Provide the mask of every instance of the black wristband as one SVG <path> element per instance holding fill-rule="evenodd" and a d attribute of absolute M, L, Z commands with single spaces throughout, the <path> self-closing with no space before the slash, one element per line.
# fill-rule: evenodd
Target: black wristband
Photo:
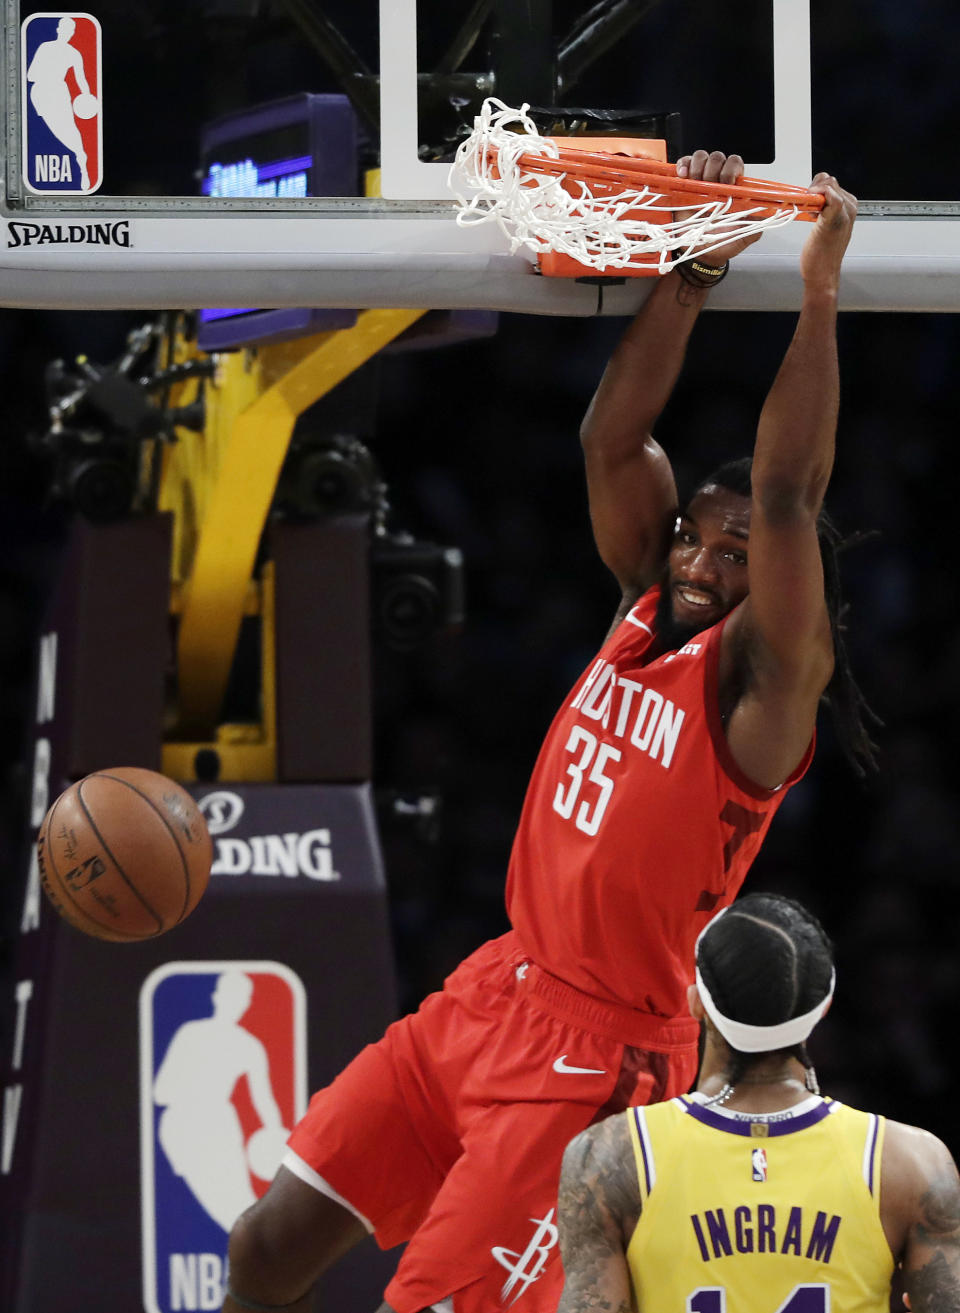
<path fill-rule="evenodd" d="M 698 289 L 707 290 L 723 280 L 729 271 L 729 261 L 720 267 L 707 265 L 694 259 L 686 261 L 680 261 L 674 267 L 679 275 L 690 285 Z"/>

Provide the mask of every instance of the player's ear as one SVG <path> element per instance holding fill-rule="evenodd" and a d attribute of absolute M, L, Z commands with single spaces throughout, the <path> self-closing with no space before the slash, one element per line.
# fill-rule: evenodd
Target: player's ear
<path fill-rule="evenodd" d="M 705 1016 L 705 1012 L 696 984 L 690 984 L 687 990 L 687 997 L 689 1010 L 693 1018 L 699 1021 L 703 1020 Z"/>

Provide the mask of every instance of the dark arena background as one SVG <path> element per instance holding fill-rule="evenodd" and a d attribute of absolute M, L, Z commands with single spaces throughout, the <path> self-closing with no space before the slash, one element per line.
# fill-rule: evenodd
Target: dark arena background
<path fill-rule="evenodd" d="M 378 355 L 304 416 L 305 428 L 361 443 L 360 478 L 385 529 L 357 583 L 289 571 L 291 644 L 314 638 L 342 654 L 332 679 L 369 653 L 370 689 L 357 681 L 353 749 L 370 730 L 371 758 L 330 775 L 305 696 L 285 707 L 294 783 L 371 780 L 370 797 L 338 782 L 333 835 L 358 871 L 350 888 L 326 898 L 323 839 L 311 850 L 313 904 L 286 903 L 262 932 L 242 882 L 160 944 L 157 959 L 286 959 L 308 982 L 311 1046 L 309 1089 L 327 1078 L 394 1015 L 414 1009 L 479 942 L 506 929 L 502 895 L 510 844 L 535 754 L 558 704 L 597 649 L 620 598 L 592 545 L 577 427 L 625 321 L 498 314 L 469 320 L 460 340 Z M 855 672 L 878 718 L 879 772 L 861 783 L 843 761 L 824 714 L 814 767 L 783 804 L 746 886 L 799 896 L 822 918 L 838 949 L 837 1001 L 812 1045 L 822 1088 L 841 1099 L 929 1129 L 960 1150 L 953 1053 L 960 991 L 960 814 L 955 741 L 960 736 L 957 403 L 960 320 L 947 314 L 842 313 L 839 331 L 842 395 L 836 466 L 826 503 L 841 530 L 863 536 L 843 557 L 847 635 Z M 27 1223 L 24 1272 L 47 1254 L 80 1264 L 93 1234 L 72 1214 L 83 1171 L 109 1191 L 111 1061 L 91 1050 L 103 1019 L 134 1011 L 143 970 L 101 976 L 99 964 L 128 950 L 60 931 L 69 948 L 46 947 L 33 962 L 38 981 L 55 968 L 55 989 L 77 991 L 41 1040 L 31 1035 L 53 1004 L 17 993 L 35 767 L 38 653 L 54 613 L 78 647 L 114 672 L 117 716 L 140 694 L 111 629 L 117 596 L 103 597 L 96 574 L 118 550 L 162 560 L 170 545 L 132 518 L 106 544 L 75 504 L 69 453 L 47 438 L 51 362 L 117 362 L 133 330 L 157 317 L 142 311 L 0 310 L 3 419 L 0 446 L 0 858 L 4 1173 Z M 199 0 L 160 7 L 146 43 L 133 6 L 110 2 L 95 11 L 131 55 L 113 64 L 103 158 L 125 160 L 127 192 L 195 194 L 199 161 L 195 124 L 216 118 L 225 105 L 340 88 L 327 63 L 287 36 L 293 4 Z M 922 196 L 955 170 L 960 93 L 936 63 L 960 29 L 955 7 L 939 0 L 912 5 L 871 4 L 870 32 L 884 54 L 863 65 L 865 5 L 813 4 L 815 162 L 856 193 Z M 656 433 L 684 483 L 751 447 L 757 417 L 794 326 L 794 313 L 708 311 L 697 326 L 681 381 Z M 648 6 L 655 40 L 674 55 L 692 25 L 712 58 L 684 90 L 682 148 L 721 148 L 761 159 L 767 146 L 753 110 L 764 80 L 728 75 L 766 41 L 762 4 L 748 4 L 730 33 L 720 6 L 677 2 Z M 51 1274 L 29 1304 L 9 1253 L 0 1306 L 12 1313 L 134 1309 L 140 1288 L 139 1216 L 129 1253 L 117 1260 L 117 1286 L 82 1284 L 70 1303 Z M 644 64 L 626 38 L 578 88 L 579 103 L 641 104 L 674 111 L 655 58 Z M 296 534 L 337 535 L 342 506 L 309 501 L 288 465 L 267 530 L 278 559 Z M 38 1045 L 34 1061 L 67 1064 L 62 1099 L 21 1107 L 10 1054 Z M 253 628 L 245 622 L 230 679 L 224 721 L 255 718 L 260 667 Z M 112 714 L 108 696 L 55 762 L 50 799 L 74 774 L 113 763 L 83 757 Z M 372 68 L 377 58 L 373 5 L 318 3 Z M 41 1186 L 12 1171 L 17 1135 L 37 1135 L 83 1140 L 85 1153 L 37 1155 Z M 131 1067 L 134 1113 L 118 1112 L 130 1163 L 118 1195 L 137 1216 L 136 1071 Z M 164 681 L 173 651 L 165 617 L 133 638 Z M 216 1307 L 216 1276 L 189 1271 L 176 1307 Z M 370 1284 L 370 1309 L 396 1254 L 379 1260 L 370 1247 L 349 1279 Z M 249 819 L 252 834 L 296 832 L 302 817 L 282 818 L 289 794 L 261 824 Z M 130 727 L 129 763 L 160 768 L 159 741 L 133 761 L 150 729 Z M 197 764 L 198 790 L 232 789 L 208 757 Z M 448 29 L 440 3 L 422 9 L 440 52 Z M 555 24 L 565 31 L 588 6 L 556 2 Z M 141 586 L 128 582 L 123 604 L 137 610 Z M 81 679 L 80 665 L 65 664 L 58 679 Z"/>

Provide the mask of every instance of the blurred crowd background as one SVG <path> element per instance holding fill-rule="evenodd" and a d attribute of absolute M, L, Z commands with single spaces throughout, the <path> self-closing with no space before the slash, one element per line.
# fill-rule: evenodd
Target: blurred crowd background
<path fill-rule="evenodd" d="M 412 1009 L 473 946 L 504 929 L 503 884 L 511 839 L 534 756 L 559 702 L 598 648 L 618 601 L 616 586 L 595 557 L 588 521 L 577 427 L 624 321 L 502 317 L 495 337 L 442 350 L 386 357 L 378 364 L 376 429 L 369 441 L 389 485 L 393 527 L 464 551 L 468 600 L 464 627 L 407 654 L 378 650 L 375 683 L 377 789 L 437 795 L 441 806 L 430 825 L 383 824 L 402 1009 Z M 953 1042 L 960 999 L 958 762 L 960 637 L 956 380 L 960 321 L 951 316 L 845 313 L 840 326 L 842 396 L 837 463 L 827 503 L 841 530 L 870 535 L 843 558 L 848 635 L 855 672 L 878 717 L 879 773 L 861 783 L 845 765 L 823 715 L 816 763 L 780 811 L 748 885 L 799 896 L 820 915 L 838 947 L 838 1000 L 812 1046 L 823 1087 L 841 1098 L 929 1127 L 960 1151 L 960 1125 L 952 1096 Z M 71 512 L 49 498 L 49 469 L 27 438 L 44 426 L 43 373 L 51 358 L 113 360 L 142 314 L 0 310 L 0 372 L 4 409 L 0 454 L 0 839 L 6 956 L 25 864 L 19 845 L 27 799 L 26 741 L 31 707 L 35 629 Z M 929 48 L 958 23 L 946 4 L 870 5 L 869 30 L 886 62 L 858 77 L 853 54 L 867 19 L 865 2 L 838 12 L 814 4 L 814 32 L 825 53 L 817 67 L 815 161 L 860 193 L 868 156 L 894 195 L 906 169 L 915 196 L 919 169 L 940 197 L 958 118 L 956 85 L 928 76 Z M 723 459 L 749 452 L 760 407 L 792 332 L 794 315 L 706 312 L 697 329 L 679 388 L 657 431 L 686 486 Z M 150 60 L 130 70 L 149 91 L 177 60 L 177 82 L 215 100 L 216 78 L 202 91 L 205 45 L 187 45 L 168 29 L 159 32 Z M 277 43 L 275 61 L 243 62 L 252 100 L 301 89 L 330 90 L 319 69 Z M 152 142 L 152 157 L 167 167 L 160 190 L 191 190 L 174 131 L 171 143 Z M 672 6 L 668 31 L 681 31 L 687 5 Z M 897 136 L 873 128 L 883 113 L 896 118 Z M 169 22 L 189 23 L 186 7 L 172 6 Z M 135 23 L 134 11 L 117 7 L 116 22 Z M 324 5 L 349 24 L 348 6 Z"/>

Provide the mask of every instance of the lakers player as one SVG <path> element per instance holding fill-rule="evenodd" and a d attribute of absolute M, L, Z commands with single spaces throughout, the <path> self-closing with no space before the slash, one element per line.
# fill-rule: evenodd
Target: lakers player
<path fill-rule="evenodd" d="M 820 925 L 804 908 L 788 899 L 755 893 L 712 919 L 697 943 L 696 984 L 690 987 L 690 1010 L 705 1026 L 704 1056 L 696 1094 L 610 1117 L 573 1139 L 564 1156 L 558 1216 L 566 1283 L 557 1313 L 835 1313 L 887 1313 L 894 1268 L 900 1264 L 911 1313 L 953 1313 L 960 1308 L 960 1180 L 950 1152 L 934 1135 L 820 1097 L 804 1041 L 831 1004 L 834 978 L 830 945 Z"/>

